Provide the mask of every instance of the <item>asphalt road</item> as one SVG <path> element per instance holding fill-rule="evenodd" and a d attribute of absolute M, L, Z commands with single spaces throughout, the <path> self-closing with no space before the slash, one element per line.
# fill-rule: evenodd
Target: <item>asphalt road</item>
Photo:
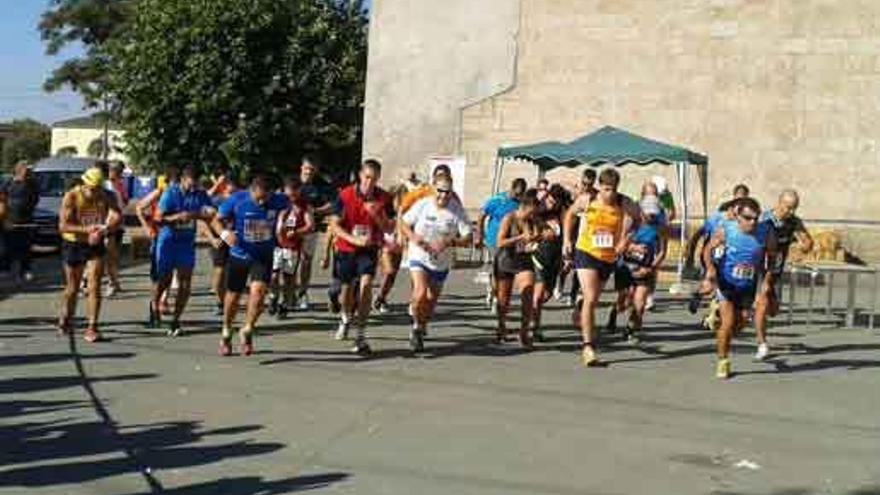
<path fill-rule="evenodd" d="M 254 356 L 221 358 L 216 353 L 218 325 L 205 290 L 207 265 L 201 264 L 184 337 L 173 339 L 142 327 L 147 289 L 144 265 L 125 270 L 125 293 L 105 305 L 108 342 L 90 345 L 79 339 L 58 338 L 51 327 L 58 294 L 51 271 L 33 291 L 5 290 L 0 305 L 0 494 L 188 494 L 258 495 L 307 492 L 366 494 L 739 494 L 794 495 L 820 493 L 855 495 L 880 494 L 879 333 L 836 328 L 828 320 L 806 327 L 801 316 L 790 328 L 781 322 L 772 328 L 774 359 L 765 363 L 752 363 L 753 337 L 749 331 L 735 342 L 734 379 L 723 383 L 714 379 L 713 340 L 676 301 L 661 297 L 658 312 L 649 315 L 647 342 L 637 349 L 610 336 L 604 347 L 609 368 L 584 370 L 577 359 L 577 336 L 567 323 L 570 311 L 553 302 L 546 317 L 550 341 L 524 353 L 515 344 L 489 345 L 493 322 L 482 303 L 472 270 L 454 272 L 432 325 L 426 355 L 412 358 L 407 350 L 408 320 L 400 303 L 396 314 L 376 319 L 370 330 L 376 357 L 361 360 L 329 336 L 336 322 L 323 311 L 300 313 L 281 325 L 265 317 Z M 405 271 L 392 300 L 401 303 L 408 294 Z"/>

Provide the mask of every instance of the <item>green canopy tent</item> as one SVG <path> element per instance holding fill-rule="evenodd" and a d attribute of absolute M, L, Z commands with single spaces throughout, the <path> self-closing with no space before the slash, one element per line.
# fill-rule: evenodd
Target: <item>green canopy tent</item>
<path fill-rule="evenodd" d="M 685 247 L 687 238 L 686 229 L 690 217 L 687 166 L 696 166 L 700 177 L 704 216 L 707 216 L 708 192 L 708 158 L 704 155 L 694 152 L 682 147 L 660 142 L 610 126 L 607 126 L 567 143 L 548 141 L 517 147 L 503 147 L 498 150 L 493 179 L 492 189 L 495 194 L 499 189 L 504 164 L 511 160 L 525 160 L 536 164 L 541 177 L 548 170 L 559 167 L 576 167 L 582 165 L 596 167 L 606 165 L 621 166 L 633 164 L 643 166 L 656 163 L 675 166 L 683 221 L 680 230 L 681 247 Z M 680 256 L 678 264 L 678 274 L 680 283 L 683 275 L 683 260 Z"/>

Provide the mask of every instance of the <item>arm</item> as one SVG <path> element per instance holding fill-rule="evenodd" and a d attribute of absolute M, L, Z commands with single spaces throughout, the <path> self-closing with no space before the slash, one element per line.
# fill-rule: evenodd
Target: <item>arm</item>
<path fill-rule="evenodd" d="M 705 235 L 705 223 L 691 235 L 687 242 L 685 247 L 686 259 L 685 266 L 692 267 L 694 263 L 694 258 L 697 246 L 699 242 Z"/>
<path fill-rule="evenodd" d="M 802 222 L 799 222 L 798 228 L 795 230 L 794 234 L 800 248 L 803 253 L 808 253 L 813 250 L 814 241 Z"/>
<path fill-rule="evenodd" d="M 314 216 L 311 211 L 307 211 L 304 216 L 304 225 L 295 231 L 295 235 L 301 237 L 306 235 L 314 231 L 315 227 L 315 223 Z"/>
<path fill-rule="evenodd" d="M 208 196 L 212 197 L 216 196 L 220 187 L 226 183 L 226 176 L 222 176 L 217 179 L 207 191 Z"/>
<path fill-rule="evenodd" d="M 651 271 L 656 271 L 662 264 L 665 260 L 667 254 L 668 248 L 669 231 L 667 226 L 663 225 L 659 230 L 659 247 L 658 251 L 655 255 L 654 261 L 651 267 Z"/>
<path fill-rule="evenodd" d="M 370 241 L 351 235 L 342 225 L 342 218 L 336 214 L 330 217 L 329 229 L 335 237 L 339 238 L 353 245 L 361 247 L 366 247 L 366 242 Z"/>
<path fill-rule="evenodd" d="M 2 227 L 2 224 L 5 220 L 8 213 L 7 200 L 7 195 L 4 190 L 0 189 L 0 227 Z"/>
<path fill-rule="evenodd" d="M 95 230 L 93 227 L 86 227 L 81 225 L 76 221 L 75 214 L 75 200 L 72 193 L 66 193 L 63 199 L 61 210 L 59 216 L 59 232 L 63 234 L 64 233 L 81 234 L 80 235 L 88 234 Z"/>
<path fill-rule="evenodd" d="M 324 251 L 324 256 L 321 262 L 321 267 L 326 270 L 329 266 L 332 253 L 332 248 L 334 240 L 334 237 L 331 231 L 328 230 L 327 235 L 327 240 L 326 245 Z"/>
<path fill-rule="evenodd" d="M 703 282 L 704 286 L 703 293 L 710 292 L 706 289 L 714 289 L 717 284 L 717 269 L 712 259 L 712 252 L 717 248 L 725 245 L 725 241 L 724 230 L 719 228 L 715 233 L 707 246 L 703 250 L 703 260 L 706 267 L 706 274 Z"/>
<path fill-rule="evenodd" d="M 146 230 L 150 230 L 151 226 L 152 220 L 147 218 L 147 212 L 150 208 L 151 204 L 159 198 L 159 190 L 155 189 L 149 193 L 136 203 L 135 212 L 142 227 Z"/>
<path fill-rule="evenodd" d="M 498 248 L 506 248 L 514 245 L 519 242 L 527 240 L 527 235 L 524 233 L 516 236 L 510 237 L 509 236 L 510 225 L 513 220 L 514 213 L 510 213 L 504 217 L 500 225 L 498 234 L 497 245 Z"/>
<path fill-rule="evenodd" d="M 483 243 L 484 235 L 485 221 L 487 216 L 484 210 L 480 210 L 476 223 L 476 229 L 474 232 L 474 244 L 478 247 L 482 247 Z"/>
<path fill-rule="evenodd" d="M 761 291 L 766 295 L 773 291 L 777 277 L 781 275 L 784 268 L 783 264 L 784 260 L 783 253 L 779 252 L 777 239 L 775 233 L 771 230 L 766 240 L 765 256 L 766 270 L 764 281 Z"/>
<path fill-rule="evenodd" d="M 563 224 L 563 255 L 567 257 L 571 257 L 574 235 L 575 237 L 574 230 L 575 218 L 586 208 L 586 196 L 579 196 L 571 207 L 565 213 Z"/>
<path fill-rule="evenodd" d="M 314 208 L 314 212 L 318 215 L 330 215 L 333 211 L 333 205 L 331 202 L 327 202 L 319 207 Z"/>

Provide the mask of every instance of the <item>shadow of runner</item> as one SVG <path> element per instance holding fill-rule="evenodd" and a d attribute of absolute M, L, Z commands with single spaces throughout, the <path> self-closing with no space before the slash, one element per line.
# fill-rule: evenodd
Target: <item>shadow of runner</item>
<path fill-rule="evenodd" d="M 169 495 L 201 495 L 205 494 L 230 495 L 273 495 L 328 488 L 333 483 L 346 480 L 351 476 L 345 473 L 333 472 L 329 473 L 299 476 L 280 480 L 269 481 L 257 476 L 246 477 L 225 478 L 213 481 L 165 489 L 162 493 Z M 146 495 L 150 492 L 142 492 L 134 495 Z"/>

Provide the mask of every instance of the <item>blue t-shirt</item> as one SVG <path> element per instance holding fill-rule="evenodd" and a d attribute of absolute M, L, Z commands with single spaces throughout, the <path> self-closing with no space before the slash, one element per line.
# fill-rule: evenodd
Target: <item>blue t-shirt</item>
<path fill-rule="evenodd" d="M 720 228 L 724 229 L 725 239 L 724 253 L 721 263 L 719 278 L 721 284 L 739 290 L 754 290 L 758 276 L 764 270 L 766 240 L 771 228 L 767 223 L 758 223 L 753 233 L 746 233 L 741 230 L 737 222 L 733 220 L 728 220 L 721 223 Z"/>
<path fill-rule="evenodd" d="M 518 208 L 519 202 L 514 199 L 508 197 L 507 193 L 502 192 L 489 199 L 484 205 L 482 209 L 483 213 L 488 216 L 488 220 L 484 242 L 489 248 L 495 248 L 497 244 L 498 231 L 501 223 L 504 217 Z"/>
<path fill-rule="evenodd" d="M 289 208 L 290 202 L 286 195 L 278 193 L 272 193 L 263 205 L 259 205 L 253 199 L 249 190 L 243 190 L 233 194 L 221 205 L 218 216 L 222 219 L 232 220 L 237 241 L 235 246 L 230 249 L 230 255 L 248 261 L 260 260 L 264 262 L 271 261 L 275 245 L 275 226 L 278 212 Z"/>
<path fill-rule="evenodd" d="M 660 228 L 664 226 L 659 218 L 651 223 L 643 223 L 632 237 L 632 244 L 645 246 L 647 249 L 644 254 L 634 252 L 628 253 L 625 257 L 625 261 L 635 264 L 639 266 L 648 267 L 652 265 L 660 246 Z"/>
<path fill-rule="evenodd" d="M 158 210 L 165 216 L 172 215 L 183 212 L 189 212 L 200 213 L 204 208 L 212 206 L 211 200 L 205 191 L 193 188 L 189 191 L 185 191 L 176 183 L 169 186 L 162 194 L 158 203 Z M 176 242 L 194 244 L 196 235 L 196 220 L 184 223 L 176 223 L 172 225 L 163 225 L 159 233 L 159 238 L 166 239 L 172 239 Z"/>

